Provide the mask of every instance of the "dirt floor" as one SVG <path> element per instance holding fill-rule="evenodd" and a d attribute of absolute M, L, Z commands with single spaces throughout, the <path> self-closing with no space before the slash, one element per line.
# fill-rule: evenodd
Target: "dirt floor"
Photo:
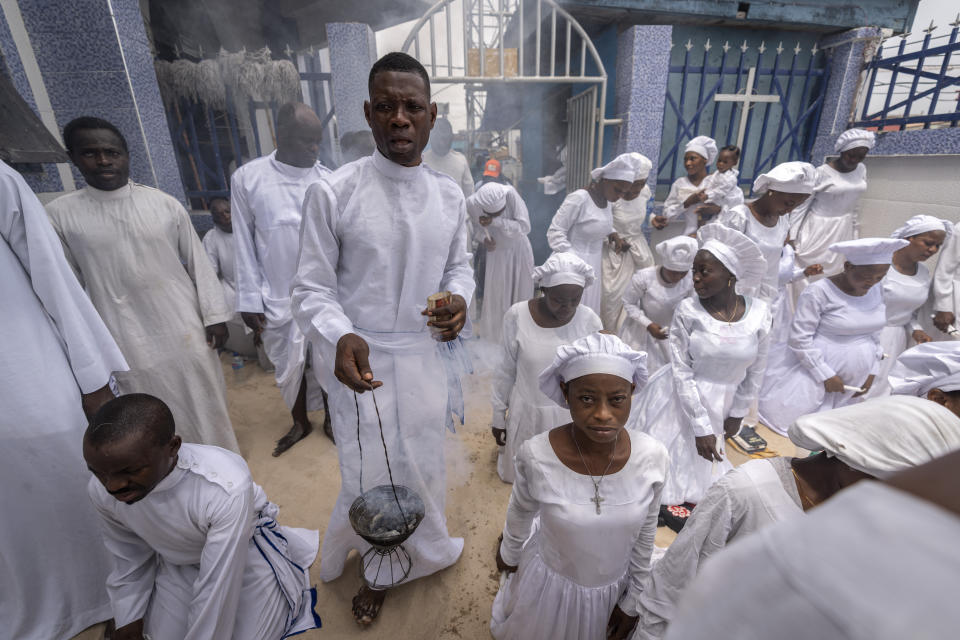
<path fill-rule="evenodd" d="M 318 607 L 324 628 L 301 634 L 298 639 L 361 637 L 376 639 L 433 640 L 481 640 L 489 638 L 489 615 L 499 581 L 494 562 L 495 544 L 503 523 L 511 486 L 501 482 L 495 470 L 496 448 L 489 430 L 491 412 L 489 398 L 492 351 L 472 345 L 476 373 L 464 382 L 467 422 L 455 435 L 447 433 L 446 452 L 448 479 L 447 520 L 450 534 L 465 538 L 464 552 L 457 564 L 442 572 L 390 591 L 379 619 L 368 630 L 360 631 L 353 619 L 349 605 L 360 584 L 358 561 L 354 556 L 339 579 L 330 583 L 317 582 Z M 290 417 L 272 377 L 251 361 L 237 375 L 231 370 L 229 357 L 222 356 L 228 391 L 228 404 L 240 447 L 256 481 L 263 487 L 271 500 L 279 505 L 281 524 L 320 529 L 321 538 L 339 488 L 339 475 L 335 447 L 318 430 L 278 459 L 270 456 L 275 442 L 290 427 Z M 782 455 L 793 455 L 795 450 L 791 442 L 760 426 L 759 433 L 768 440 L 770 450 Z M 103 636 L 103 624 L 79 634 L 72 640 L 100 640 Z M 676 534 L 663 527 L 657 533 L 657 546 L 667 547 Z M 746 458 L 733 450 L 729 455 L 734 464 L 741 464 Z M 311 417 L 317 427 L 323 421 L 321 412 Z M 319 557 L 311 573 L 317 575 Z"/>

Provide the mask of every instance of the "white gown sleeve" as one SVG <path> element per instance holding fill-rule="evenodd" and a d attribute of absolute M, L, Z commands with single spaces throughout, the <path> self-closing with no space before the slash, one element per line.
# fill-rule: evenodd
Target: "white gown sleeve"
<path fill-rule="evenodd" d="M 116 626 L 119 628 L 144 618 L 154 589 L 157 563 L 154 550 L 138 536 L 113 518 L 106 510 L 101 509 L 97 506 L 101 516 L 101 527 L 104 545 L 112 559 L 112 567 L 106 585 Z"/>
<path fill-rule="evenodd" d="M 683 214 L 685 210 L 683 203 L 680 199 L 677 184 L 677 180 L 672 184 L 663 206 L 662 215 L 671 221 Z"/>
<path fill-rule="evenodd" d="M 668 337 L 668 343 L 671 355 L 671 369 L 682 413 L 687 427 L 691 429 L 696 437 L 700 437 L 714 434 L 710 419 L 701 399 L 695 379 L 689 348 L 690 333 L 687 324 L 691 320 L 685 317 L 682 306 L 675 311 Z"/>
<path fill-rule="evenodd" d="M 716 219 L 716 223 L 722 224 L 722 225 L 745 234 L 746 224 L 746 220 L 745 216 L 750 212 L 742 210 L 746 207 L 724 207 Z"/>
<path fill-rule="evenodd" d="M 656 488 L 650 503 L 644 524 L 631 551 L 628 570 L 628 580 L 627 587 L 618 604 L 621 610 L 629 616 L 637 616 L 640 596 L 651 570 L 651 562 L 658 521 L 661 494 L 663 485 L 661 481 Z"/>
<path fill-rule="evenodd" d="M 547 231 L 547 238 L 548 244 L 553 251 L 558 253 L 572 251 L 572 245 L 569 239 L 569 232 L 580 217 L 584 203 L 577 192 L 568 195 L 556 212 Z"/>
<path fill-rule="evenodd" d="M 507 219 L 502 215 L 493 219 L 491 226 L 499 229 L 506 235 L 512 237 L 525 236 L 529 233 L 531 229 L 527 207 L 521 197 L 512 189 L 508 195 L 508 209 L 511 213 L 511 218 Z"/>
<path fill-rule="evenodd" d="M 463 158 L 461 175 L 459 181 L 463 193 L 465 197 L 472 195 L 475 191 L 474 182 L 469 165 L 465 158 Z"/>
<path fill-rule="evenodd" d="M 453 294 L 462 296 L 468 306 L 471 302 L 476 284 L 472 264 L 472 255 L 469 251 L 467 217 L 465 205 L 465 200 L 461 199 L 459 203 L 459 219 L 457 228 L 452 238 L 441 282 L 440 289 L 449 291 Z"/>
<path fill-rule="evenodd" d="M 955 312 L 954 299 L 954 282 L 960 268 L 960 225 L 955 225 L 954 231 L 946 241 L 941 251 L 938 263 L 934 272 L 932 289 L 934 301 L 933 307 L 935 311 L 942 311 Z"/>
<path fill-rule="evenodd" d="M 502 327 L 502 342 L 500 348 L 500 364 L 495 370 L 493 376 L 491 402 L 493 411 L 491 426 L 497 428 L 505 428 L 507 412 L 511 395 L 516 382 L 517 363 L 519 348 L 519 344 L 517 339 L 519 327 L 518 322 L 519 318 L 517 313 L 512 307 L 504 316 Z"/>
<path fill-rule="evenodd" d="M 648 288 L 647 280 L 643 276 L 640 270 L 633 275 L 627 288 L 624 293 L 622 300 L 627 316 L 636 322 L 645 330 L 653 321 L 645 314 L 643 307 L 643 298 Z"/>
<path fill-rule="evenodd" d="M 813 339 L 816 333 L 824 306 L 824 293 L 817 287 L 807 287 L 799 297 L 790 330 L 788 341 L 788 346 L 802 364 L 806 367 L 817 382 L 822 382 L 836 375 L 836 371 L 826 363 L 822 353 L 813 343 Z"/>
<path fill-rule="evenodd" d="M 213 242 L 212 229 L 203 236 L 202 244 L 206 253 L 210 260 L 215 272 L 222 281 L 221 267 L 220 265 L 219 254 L 216 244 Z"/>
<path fill-rule="evenodd" d="M 254 213 L 248 205 L 245 188 L 240 179 L 242 175 L 235 173 L 231 180 L 231 214 L 235 252 L 236 292 L 236 311 L 252 313 L 264 313 L 262 296 L 262 281 L 259 267 L 255 242 L 255 224 Z"/>
<path fill-rule="evenodd" d="M 500 546 L 501 557 L 507 565 L 515 566 L 519 564 L 522 547 L 530 535 L 534 519 L 540 508 L 539 502 L 532 496 L 531 489 L 529 485 L 531 473 L 529 455 L 529 442 L 525 442 L 521 447 L 516 457 L 516 473 L 508 506 L 506 520 L 503 532 L 503 539 Z"/>
<path fill-rule="evenodd" d="M 747 369 L 745 377 L 739 385 L 733 399 L 728 417 L 741 418 L 749 413 L 751 405 L 757 398 L 761 388 L 766 369 L 770 338 L 770 329 L 772 322 L 768 308 L 764 313 L 766 319 L 761 323 L 761 327 L 758 331 L 758 346 L 756 359 Z M 751 304 L 760 304 L 760 301 L 754 300 Z"/>
<path fill-rule="evenodd" d="M 179 256 L 195 286 L 198 300 L 200 313 L 204 326 L 208 326 L 229 321 L 233 316 L 234 310 L 228 309 L 220 281 L 209 260 L 187 212 L 182 205 L 171 199 L 177 218 Z"/>

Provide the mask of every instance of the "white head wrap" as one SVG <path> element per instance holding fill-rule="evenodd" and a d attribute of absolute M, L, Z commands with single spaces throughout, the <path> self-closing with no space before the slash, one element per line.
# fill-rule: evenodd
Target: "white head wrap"
<path fill-rule="evenodd" d="M 694 259 L 699 247 L 697 240 L 688 236 L 682 235 L 662 241 L 656 245 L 655 250 L 660 257 L 662 266 L 670 271 L 689 271 L 692 267 Z"/>
<path fill-rule="evenodd" d="M 960 390 L 960 342 L 945 341 L 920 344 L 905 351 L 898 357 L 889 374 L 889 380 L 893 394 L 925 397 L 929 391 L 936 388 L 946 392 Z"/>
<path fill-rule="evenodd" d="M 789 437 L 798 446 L 815 451 L 822 450 L 853 468 L 878 478 L 930 461 L 960 447 L 960 417 L 939 404 L 925 399 L 902 395 L 894 395 L 836 409 L 807 415 L 800 418 L 789 428 Z"/>
<path fill-rule="evenodd" d="M 872 150 L 876 143 L 876 135 L 871 131 L 856 129 L 849 129 L 840 134 L 837 139 L 834 146 L 835 152 L 840 153 L 854 148 L 865 147 Z"/>
<path fill-rule="evenodd" d="M 829 250 L 842 254 L 846 261 L 854 265 L 869 265 L 890 264 L 894 252 L 908 245 L 909 241 L 901 239 L 875 238 L 862 238 L 862 239 L 838 242 L 828 246 Z"/>
<path fill-rule="evenodd" d="M 558 347 L 554 361 L 539 375 L 539 386 L 542 392 L 562 407 L 569 408 L 560 386 L 561 382 L 565 383 L 586 375 L 601 373 L 620 377 L 635 385 L 634 394 L 639 392 L 647 380 L 646 353 L 633 350 L 616 336 L 602 333 L 594 333 L 578 339 L 571 344 Z"/>
<path fill-rule="evenodd" d="M 684 154 L 692 151 L 705 158 L 707 166 L 712 164 L 718 155 L 718 149 L 715 140 L 707 136 L 697 136 L 690 140 L 685 147 Z"/>
<path fill-rule="evenodd" d="M 766 274 L 767 266 L 761 251 L 755 242 L 741 232 L 719 224 L 709 224 L 701 227 L 697 235 L 701 249 L 708 251 L 718 259 L 736 278 L 736 290 L 740 295 L 755 296 Z"/>
<path fill-rule="evenodd" d="M 541 266 L 535 268 L 531 275 L 534 282 L 544 288 L 565 284 L 573 284 L 585 287 L 593 283 L 595 279 L 594 269 L 579 257 L 571 252 L 553 253 Z"/>
<path fill-rule="evenodd" d="M 508 186 L 494 182 L 489 182 L 484 184 L 471 196 L 476 204 L 486 213 L 495 213 L 501 211 L 506 206 L 508 193 L 510 188 Z"/>
<path fill-rule="evenodd" d="M 899 238 L 906 239 L 924 233 L 932 231 L 945 231 L 948 237 L 953 233 L 953 224 L 948 221 L 931 216 L 921 214 L 913 216 L 891 234 L 891 238 Z"/>
<path fill-rule="evenodd" d="M 803 194 L 812 194 L 815 186 L 817 175 L 815 167 L 811 164 L 804 162 L 792 161 L 779 164 L 768 172 L 762 174 L 755 179 L 752 190 L 757 193 L 773 190 L 786 193 Z"/>
<path fill-rule="evenodd" d="M 639 180 L 648 178 L 650 172 L 653 166 L 651 160 L 642 154 L 635 152 L 631 152 L 630 155 L 635 167 L 635 173 L 633 179 L 634 182 Z"/>
<path fill-rule="evenodd" d="M 632 156 L 635 154 L 627 153 L 619 155 L 606 165 L 592 170 L 590 174 L 592 180 L 598 180 L 602 178 L 613 180 L 619 180 L 633 183 L 637 170 L 637 162 Z"/>

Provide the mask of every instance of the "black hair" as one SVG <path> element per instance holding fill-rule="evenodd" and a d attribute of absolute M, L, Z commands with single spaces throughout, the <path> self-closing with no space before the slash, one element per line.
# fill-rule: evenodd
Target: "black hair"
<path fill-rule="evenodd" d="M 368 92 L 372 92 L 373 83 L 375 77 L 378 73 L 391 71 L 396 72 L 405 72 L 418 74 L 424 81 L 426 88 L 428 101 L 431 94 L 430 80 L 428 73 L 421 63 L 411 56 L 402 52 L 391 52 L 386 54 L 379 59 L 372 65 L 368 78 Z"/>
<path fill-rule="evenodd" d="M 132 435 L 146 439 L 153 445 L 162 446 L 170 442 L 175 434 L 175 422 L 172 412 L 163 401 L 149 394 L 135 393 L 120 396 L 104 404 L 97 412 L 90 422 L 85 434 L 85 441 L 95 448 L 118 441 Z"/>
<path fill-rule="evenodd" d="M 79 131 L 102 129 L 109 130 L 118 137 L 124 150 L 129 153 L 129 151 L 126 139 L 117 127 L 108 121 L 97 117 L 87 116 L 81 116 L 70 121 L 63 129 L 63 140 L 68 154 L 72 154 L 74 150 L 73 145 L 73 139 Z"/>
<path fill-rule="evenodd" d="M 721 148 L 719 152 L 724 152 L 724 151 L 733 153 L 739 160 L 741 153 L 740 148 L 736 145 L 730 144 L 732 145 L 727 145 Z"/>

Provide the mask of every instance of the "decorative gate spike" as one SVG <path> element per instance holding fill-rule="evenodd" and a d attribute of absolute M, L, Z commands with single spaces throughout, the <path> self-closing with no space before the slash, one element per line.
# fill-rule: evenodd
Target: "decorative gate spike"
<path fill-rule="evenodd" d="M 795 55 L 799 55 L 801 53 L 802 49 L 800 45 L 799 40 L 793 50 L 795 54 Z"/>
<path fill-rule="evenodd" d="M 710 40 L 710 38 L 708 38 L 705 43 L 704 46 L 705 51 L 709 51 L 712 47 Z"/>
<path fill-rule="evenodd" d="M 776 49 L 777 54 L 780 55 L 784 50 L 784 48 L 781 41 L 778 45 Z"/>
<path fill-rule="evenodd" d="M 956 28 L 960 27 L 960 13 L 958 13 L 954 21 L 948 24 L 953 27 Z"/>
<path fill-rule="evenodd" d="M 817 52 L 818 52 L 817 43 L 814 43 L 813 48 L 812 46 L 811 52 L 812 56 L 816 56 Z"/>
<path fill-rule="evenodd" d="M 740 47 L 741 51 L 745 53 L 748 49 L 747 41 L 745 39 Z"/>
<path fill-rule="evenodd" d="M 687 50 L 688 51 L 692 50 L 693 46 L 692 42 L 689 38 L 688 41 L 685 45 L 684 45 Z"/>
<path fill-rule="evenodd" d="M 725 42 L 722 48 L 724 52 L 724 53 L 728 52 L 730 48 L 729 41 L 725 41 Z M 960 19 L 960 16 L 958 16 L 958 19 Z"/>
<path fill-rule="evenodd" d="M 758 50 L 761 55 L 766 51 L 765 42 L 766 41 L 762 41 L 760 47 L 759 45 Z"/>
<path fill-rule="evenodd" d="M 924 30 L 925 33 L 929 34 L 936 30 L 936 27 L 934 23 L 934 20 L 931 20 L 929 27 L 925 29 Z"/>

